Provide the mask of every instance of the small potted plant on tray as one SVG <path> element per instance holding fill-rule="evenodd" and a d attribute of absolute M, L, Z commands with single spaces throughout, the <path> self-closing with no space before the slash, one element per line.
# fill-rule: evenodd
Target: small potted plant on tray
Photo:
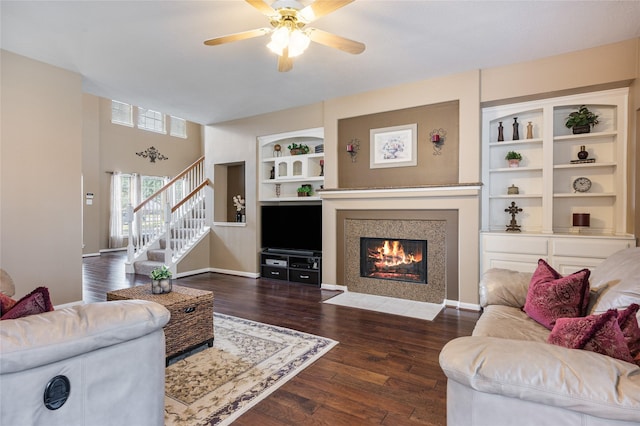
<path fill-rule="evenodd" d="M 287 146 L 290 151 L 291 156 L 292 155 L 298 155 L 305 154 L 309 153 L 309 149 L 310 150 L 308 145 L 302 144 L 293 143 Z"/>
<path fill-rule="evenodd" d="M 569 114 L 565 123 L 565 126 L 572 129 L 573 134 L 590 133 L 591 128 L 598 124 L 598 120 L 599 116 L 590 111 L 584 104 L 578 110 L 573 112 Z"/>
<path fill-rule="evenodd" d="M 513 151 L 509 151 L 506 156 L 505 159 L 508 161 L 509 167 L 513 168 L 518 167 L 519 167 L 519 164 L 522 159 L 522 155 L 520 153 Z"/>
<path fill-rule="evenodd" d="M 152 285 L 151 289 L 153 294 L 160 294 L 167 293 L 171 292 L 172 288 L 172 278 L 171 280 L 172 273 L 166 265 L 162 265 L 164 266 L 153 269 L 149 276 L 152 280 Z"/>

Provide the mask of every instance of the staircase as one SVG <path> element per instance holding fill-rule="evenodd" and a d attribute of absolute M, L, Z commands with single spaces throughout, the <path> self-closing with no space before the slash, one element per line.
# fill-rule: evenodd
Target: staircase
<path fill-rule="evenodd" d="M 127 247 L 128 257 L 125 267 L 127 273 L 134 273 L 148 276 L 154 268 L 165 265 L 176 275 L 179 262 L 186 256 L 197 243 L 208 235 L 212 221 L 207 212 L 206 205 L 212 206 L 212 188 L 204 173 L 204 157 L 201 157 L 162 188 L 134 208 L 130 208 L 127 217 L 132 234 Z"/>

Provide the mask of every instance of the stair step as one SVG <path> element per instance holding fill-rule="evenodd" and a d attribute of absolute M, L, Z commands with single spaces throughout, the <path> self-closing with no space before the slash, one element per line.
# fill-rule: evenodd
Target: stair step
<path fill-rule="evenodd" d="M 153 261 L 149 260 L 145 260 L 143 261 L 138 261 L 134 262 L 134 269 L 136 274 L 148 276 L 150 275 L 151 271 L 155 269 L 164 265 L 164 262 Z"/>
<path fill-rule="evenodd" d="M 148 260 L 160 262 L 165 262 L 165 253 L 164 249 L 151 249 L 147 251 L 147 256 Z"/>

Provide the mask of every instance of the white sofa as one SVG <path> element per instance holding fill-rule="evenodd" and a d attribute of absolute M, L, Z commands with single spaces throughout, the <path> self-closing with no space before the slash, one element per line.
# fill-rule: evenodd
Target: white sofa
<path fill-rule="evenodd" d="M 440 364 L 447 377 L 447 425 L 452 426 L 512 426 L 544 425 L 617 426 L 640 425 L 640 366 L 589 351 L 565 348 L 546 343 L 550 331 L 530 318 L 520 309 L 524 306 L 531 274 L 494 268 L 483 275 L 480 285 L 481 304 L 484 310 L 471 336 L 457 338 L 445 345 L 440 355 Z M 609 308 L 621 309 L 640 302 L 640 248 L 631 248 L 614 254 L 594 270 L 590 278 L 592 293 L 589 314 L 605 312 Z"/>
<path fill-rule="evenodd" d="M 0 321 L 0 425 L 25 426 L 29 425 L 68 426 L 89 425 L 93 426 L 112 425 L 160 426 L 164 423 L 165 340 L 162 327 L 168 322 L 170 314 L 166 308 L 156 303 L 144 301 L 114 301 L 79 305 L 21 318 Z M 49 387 L 51 398 L 46 401 L 53 409 L 46 408 L 45 393 L 49 382 L 57 377 Z M 69 388 L 68 399 L 61 405 L 66 384 L 62 377 L 67 377 Z"/>

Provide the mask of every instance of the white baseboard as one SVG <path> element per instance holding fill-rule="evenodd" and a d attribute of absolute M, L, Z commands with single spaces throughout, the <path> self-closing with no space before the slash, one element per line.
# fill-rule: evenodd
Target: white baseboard
<path fill-rule="evenodd" d="M 213 272 L 225 274 L 230 275 L 232 275 L 256 279 L 260 277 L 260 273 L 253 273 L 244 271 L 240 271 L 230 270 L 218 268 L 209 268 L 209 272 Z"/>
<path fill-rule="evenodd" d="M 175 278 L 180 278 L 189 276 L 196 275 L 204 273 L 211 272 L 210 268 L 205 268 L 201 269 L 182 272 L 180 272 L 174 275 Z"/>
<path fill-rule="evenodd" d="M 458 309 L 474 311 L 480 311 L 481 309 L 480 305 L 478 304 L 472 304 L 453 300 L 449 300 L 445 299 L 443 304 L 447 307 Z"/>
<path fill-rule="evenodd" d="M 125 247 L 121 248 L 105 249 L 100 249 L 99 252 L 101 253 L 114 252 L 121 251 L 125 251 L 128 249 Z"/>

